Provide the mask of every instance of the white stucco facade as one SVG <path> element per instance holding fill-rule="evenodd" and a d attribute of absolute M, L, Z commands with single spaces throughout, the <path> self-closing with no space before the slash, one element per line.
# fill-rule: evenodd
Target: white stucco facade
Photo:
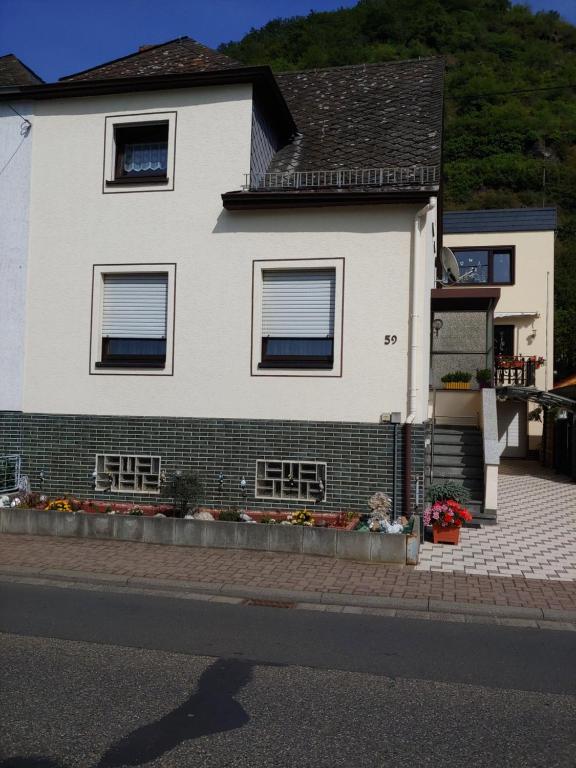
<path fill-rule="evenodd" d="M 30 104 L 18 102 L 16 108 L 22 117 L 15 113 L 6 102 L 0 105 L 0 340 L 0 410 L 20 410 L 22 406 L 23 373 L 24 367 L 24 334 L 27 299 L 26 292 L 31 164 L 31 150 L 33 139 L 33 129 L 27 124 L 33 120 Z"/>
<path fill-rule="evenodd" d="M 159 92 L 41 101 L 37 104 L 34 131 L 27 322 L 23 410 L 37 413 L 378 422 L 382 413 L 399 412 L 406 418 L 408 405 L 410 304 L 410 269 L 415 215 L 423 203 L 260 211 L 230 212 L 224 210 L 220 193 L 238 188 L 250 164 L 252 105 L 251 85 L 234 85 Z M 336 292 L 342 301 L 338 367 L 332 372 L 275 371 L 273 375 L 254 375 L 254 262 L 308 262 L 322 260 L 343 264 Z M 175 265 L 175 301 L 172 326 L 173 366 L 169 375 L 149 375 L 139 370 L 96 373 L 90 361 L 90 341 L 98 308 L 93 305 L 93 270 L 103 265 Z M 173 188 L 131 189 L 129 193 L 106 194 L 105 121 L 117 116 L 176 112 Z M 416 279 L 421 299 L 416 363 L 419 386 L 415 422 L 421 422 L 427 415 L 429 352 L 429 297 L 434 278 L 436 212 L 429 213 L 420 228 Z M 386 336 L 396 336 L 396 343 L 385 344 Z"/>

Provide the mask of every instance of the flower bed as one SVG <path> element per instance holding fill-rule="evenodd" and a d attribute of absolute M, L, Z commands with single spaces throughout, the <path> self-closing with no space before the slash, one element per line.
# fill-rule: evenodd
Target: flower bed
<path fill-rule="evenodd" d="M 252 524 L 233 522 L 224 524 L 217 520 L 187 519 L 163 516 L 69 512 L 2 506 L 0 510 L 0 533 L 54 536 L 94 539 L 111 539 L 174 546 L 243 549 L 311 555 L 401 565 L 418 563 L 420 540 L 420 520 L 415 516 L 413 532 L 393 535 L 362 532 L 335 527 L 309 526 L 293 524 Z M 346 526 L 353 525 L 351 519 Z"/>
<path fill-rule="evenodd" d="M 154 517 L 160 515 L 166 517 L 179 517 L 173 504 L 144 504 L 138 505 L 128 502 L 115 502 L 96 500 L 82 500 L 75 497 L 61 497 L 53 499 L 36 494 L 25 494 L 22 499 L 15 495 L 12 500 L 17 503 L 3 505 L 18 508 L 24 507 L 46 511 Z M 304 509 L 299 511 L 277 510 L 248 510 L 236 515 L 234 522 L 245 522 L 240 515 L 249 516 L 250 522 L 274 524 L 288 523 L 320 528 L 354 530 L 358 525 L 360 517 L 357 513 L 347 512 L 314 512 Z M 217 520 L 231 511 L 200 507 L 199 511 L 205 520 L 210 515 L 212 520 Z"/>

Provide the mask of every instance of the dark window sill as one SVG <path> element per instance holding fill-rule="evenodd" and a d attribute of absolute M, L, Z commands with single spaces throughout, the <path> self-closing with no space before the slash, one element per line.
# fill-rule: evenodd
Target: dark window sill
<path fill-rule="evenodd" d="M 123 360 L 119 360 L 117 361 L 100 361 L 95 363 L 95 367 L 99 369 L 105 369 L 109 368 L 114 369 L 128 368 L 139 369 L 164 369 L 166 365 L 165 361 L 145 361 Z"/>
<path fill-rule="evenodd" d="M 166 185 L 169 181 L 169 177 L 153 176 L 146 177 L 127 177 L 104 181 L 106 186 L 119 186 L 142 185 Z"/>
<path fill-rule="evenodd" d="M 296 361 L 279 361 L 263 361 L 258 364 L 258 369 L 279 369 L 324 370 L 332 370 L 334 366 L 332 361 L 327 362 L 321 361 L 308 361 L 304 360 Z"/>
<path fill-rule="evenodd" d="M 497 286 L 512 286 L 516 284 L 513 282 L 473 282 L 475 283 L 467 282 L 462 282 L 457 284 L 458 288 L 479 288 Z M 454 283 L 448 284 L 448 288 L 451 285 L 456 285 Z"/>

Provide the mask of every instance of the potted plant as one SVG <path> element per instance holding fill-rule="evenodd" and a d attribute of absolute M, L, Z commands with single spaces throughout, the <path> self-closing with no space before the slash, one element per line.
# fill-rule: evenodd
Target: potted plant
<path fill-rule="evenodd" d="M 465 390 L 470 388 L 470 382 L 472 377 L 471 373 L 463 371 L 456 371 L 445 374 L 441 379 L 445 389 L 452 389 Z"/>
<path fill-rule="evenodd" d="M 476 374 L 476 380 L 480 388 L 489 388 L 492 384 L 492 371 L 488 368 L 483 369 L 477 369 Z"/>
<path fill-rule="evenodd" d="M 471 522 L 472 516 L 468 510 L 458 502 L 452 499 L 446 500 L 440 500 L 435 502 L 424 510 L 423 517 L 424 525 L 432 525 L 433 539 L 433 543 L 448 543 L 459 544 L 460 529 L 464 522 Z"/>

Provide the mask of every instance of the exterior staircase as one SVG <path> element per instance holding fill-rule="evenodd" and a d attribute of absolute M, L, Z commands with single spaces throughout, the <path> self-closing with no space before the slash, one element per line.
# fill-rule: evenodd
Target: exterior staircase
<path fill-rule="evenodd" d="M 467 506 L 473 517 L 473 523 L 496 524 L 496 513 L 484 513 L 484 472 L 483 439 L 481 431 L 474 427 L 450 426 L 440 426 L 436 425 L 434 431 L 434 439 L 432 465 L 432 472 L 433 482 L 448 481 L 454 481 L 464 486 L 468 490 L 471 500 Z"/>

